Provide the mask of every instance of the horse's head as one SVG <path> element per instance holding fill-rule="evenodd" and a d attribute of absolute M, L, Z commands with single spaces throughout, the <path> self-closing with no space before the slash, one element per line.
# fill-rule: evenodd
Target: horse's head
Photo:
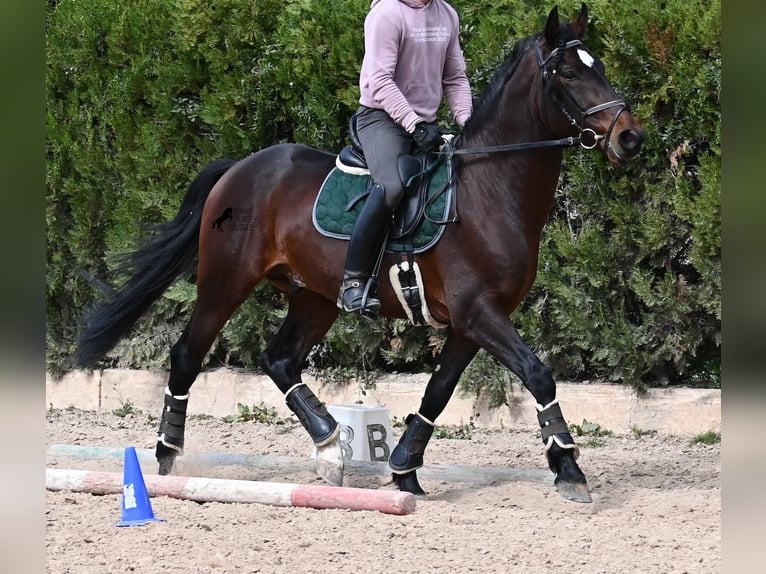
<path fill-rule="evenodd" d="M 559 20 L 558 8 L 554 7 L 548 17 L 544 31 L 539 38 L 536 46 L 538 61 L 543 77 L 546 116 L 552 130 L 558 133 L 571 133 L 574 129 L 582 136 L 582 146 L 589 148 L 598 147 L 612 163 L 618 164 L 636 157 L 640 151 L 644 137 L 643 127 L 630 112 L 628 105 L 618 96 L 606 77 L 603 63 L 586 48 L 581 41 L 587 31 L 588 15 L 586 5 L 582 4 L 580 13 L 574 21 L 567 23 Z"/>

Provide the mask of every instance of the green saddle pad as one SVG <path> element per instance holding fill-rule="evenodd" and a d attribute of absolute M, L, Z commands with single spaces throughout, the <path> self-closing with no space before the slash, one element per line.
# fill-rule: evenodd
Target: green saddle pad
<path fill-rule="evenodd" d="M 366 198 L 358 201 L 347 211 L 346 209 L 353 199 L 366 191 L 370 181 L 370 175 L 351 175 L 334 167 L 324 181 L 320 189 L 314 205 L 312 217 L 315 227 L 322 235 L 345 240 L 349 239 L 354 224 L 360 213 Z M 445 225 L 434 222 L 446 223 L 452 203 L 453 190 L 451 185 L 445 190 L 449 177 L 447 163 L 442 163 L 432 172 L 426 196 L 425 215 L 409 235 L 396 239 L 390 239 L 387 244 L 387 251 L 412 251 L 416 253 L 425 251 L 437 243 L 444 231 Z"/>

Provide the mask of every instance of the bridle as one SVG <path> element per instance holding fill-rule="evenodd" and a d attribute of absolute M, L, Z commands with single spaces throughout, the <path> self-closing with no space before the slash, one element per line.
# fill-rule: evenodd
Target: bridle
<path fill-rule="evenodd" d="M 593 149 L 601 139 L 606 139 L 607 148 L 619 159 L 623 159 L 610 143 L 612 130 L 620 116 L 627 108 L 627 104 L 621 99 L 611 100 L 584 110 L 565 90 L 558 90 L 554 92 L 556 96 L 562 95 L 566 100 L 570 108 L 576 110 L 580 118 L 574 119 L 562 102 L 558 101 L 559 108 L 565 117 L 569 120 L 570 124 L 579 130 L 581 140 L 580 145 L 586 149 Z M 565 50 L 578 46 L 584 46 L 578 38 L 553 49 L 546 58 L 543 58 L 539 43 L 535 43 L 535 47 L 538 64 L 542 74 L 544 84 L 555 76 L 557 72 L 557 67 L 548 67 L 551 61 L 557 62 Z M 594 130 L 582 127 L 587 117 L 597 113 L 614 107 L 618 108 L 611 121 L 606 133 L 602 135 L 596 134 Z M 585 141 L 586 135 L 591 139 L 591 144 Z"/>
<path fill-rule="evenodd" d="M 446 159 L 449 166 L 454 155 L 469 155 L 557 147 L 561 148 L 579 145 L 587 150 L 594 149 L 600 140 L 606 139 L 606 148 L 618 158 L 624 159 L 610 144 L 611 132 L 621 114 L 627 109 L 627 104 L 622 99 L 616 99 L 584 109 L 575 102 L 565 90 L 556 90 L 554 85 L 554 97 L 562 113 L 579 132 L 579 135 L 553 140 L 547 140 L 474 148 L 457 148 L 461 135 L 445 143 L 441 150 L 432 153 L 442 158 L 415 177 L 428 173 Z M 551 51 L 547 58 L 543 58 L 539 43 L 535 42 L 536 54 L 544 85 L 558 73 L 556 67 L 563 51 L 584 44 L 577 39 L 562 44 Z M 589 116 L 611 108 L 618 108 L 605 134 L 598 134 L 592 129 L 583 127 L 585 119 Z M 456 194 L 454 200 L 454 216 L 448 220 L 440 221 L 428 220 L 437 225 L 445 225 L 459 220 Z M 428 201 L 433 201 L 454 182 L 454 172 L 451 173 L 446 184 Z M 577 110 L 579 121 L 575 119 L 558 97 L 559 92 L 564 95 L 570 108 Z"/>
<path fill-rule="evenodd" d="M 579 135 L 553 140 L 549 140 L 473 148 L 462 148 L 456 149 L 452 146 L 446 146 L 447 150 L 435 153 L 448 156 L 527 150 L 552 147 L 570 147 L 578 145 L 588 150 L 595 148 L 600 140 L 606 139 L 607 149 L 619 159 L 623 159 L 611 145 L 610 140 L 611 132 L 619 117 L 627 108 L 626 103 L 620 99 L 613 100 L 585 109 L 575 102 L 568 93 L 562 90 L 556 90 L 555 95 L 562 93 L 571 109 L 576 109 L 579 116 L 579 121 L 572 116 L 562 102 L 556 98 L 561 112 L 575 128 L 579 131 Z M 564 51 L 573 47 L 583 45 L 579 39 L 575 39 L 553 49 L 544 59 L 539 44 L 535 42 L 536 55 L 544 84 L 557 74 L 557 69 L 548 65 L 552 62 L 556 63 Z M 606 134 L 598 134 L 592 129 L 583 127 L 586 117 L 614 107 L 618 108 L 612 119 Z"/>

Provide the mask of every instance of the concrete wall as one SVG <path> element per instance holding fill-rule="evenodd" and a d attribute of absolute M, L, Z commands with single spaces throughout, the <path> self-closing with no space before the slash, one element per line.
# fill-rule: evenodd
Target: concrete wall
<path fill-rule="evenodd" d="M 580 424 L 586 419 L 618 434 L 629 434 L 635 429 L 679 436 L 692 436 L 709 431 L 721 431 L 721 390 L 678 388 L 653 389 L 639 397 L 632 389 L 620 385 L 559 383 L 557 395 L 568 423 Z M 147 413 L 160 415 L 167 373 L 136 370 L 106 370 L 90 372 L 73 372 L 61 379 L 46 378 L 46 408 L 76 407 L 84 410 L 111 411 L 128 402 Z M 264 404 L 285 418 L 291 414 L 285 405 L 282 395 L 269 378 L 225 369 L 200 374 L 192 389 L 188 414 L 204 414 L 221 417 L 237 413 L 238 402 L 250 406 Z M 326 404 L 361 404 L 386 406 L 393 417 L 401 419 L 418 408 L 429 374 L 415 375 L 389 375 L 378 380 L 374 389 L 363 392 L 358 385 L 336 388 L 324 387 L 311 376 L 304 375 L 304 380 Z M 511 406 L 489 409 L 483 400 L 455 395 L 436 423 L 442 425 L 462 425 L 472 420 L 477 427 L 526 429 L 537 430 L 534 401 L 527 391 L 516 386 Z"/>

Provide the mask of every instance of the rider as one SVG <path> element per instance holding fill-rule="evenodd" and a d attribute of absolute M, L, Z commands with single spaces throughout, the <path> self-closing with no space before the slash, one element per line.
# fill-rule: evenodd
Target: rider
<path fill-rule="evenodd" d="M 356 113 L 357 131 L 374 184 L 351 233 L 343 280 L 338 298 L 338 308 L 376 319 L 380 310 L 380 301 L 373 295 L 365 296 L 366 287 L 387 236 L 393 213 L 404 195 L 403 183 L 399 177 L 397 160 L 400 155 L 412 153 L 414 144 L 418 151 L 432 151 L 442 142 L 442 135 L 435 122 L 438 109 L 444 95 L 458 126 L 462 128 L 472 111 L 472 96 L 459 39 L 459 18 L 454 8 L 444 0 L 373 0 L 364 25 L 365 52 L 360 75 L 360 107 Z"/>

